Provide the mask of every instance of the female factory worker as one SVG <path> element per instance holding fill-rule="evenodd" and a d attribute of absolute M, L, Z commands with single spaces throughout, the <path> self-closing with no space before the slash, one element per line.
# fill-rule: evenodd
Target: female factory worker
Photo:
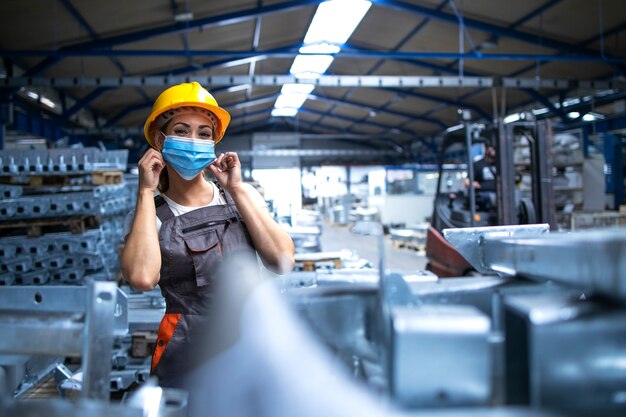
<path fill-rule="evenodd" d="M 194 334 L 194 329 L 202 328 L 212 292 L 215 269 L 225 254 L 243 250 L 256 251 L 266 267 L 278 273 L 287 273 L 293 265 L 294 246 L 290 237 L 272 218 L 262 197 L 251 185 L 242 182 L 240 162 L 236 153 L 229 152 L 215 156 L 213 145 L 221 141 L 231 116 L 219 106 L 211 94 L 195 81 L 170 87 L 158 97 L 144 127 L 144 134 L 151 147 L 138 162 L 139 180 L 136 210 L 128 216 L 125 244 L 121 262 L 123 276 L 138 290 L 150 290 L 158 284 L 166 302 L 166 311 L 159 328 L 157 342 L 152 361 L 152 373 L 158 375 L 161 386 L 177 386 L 182 373 L 190 369 L 190 352 L 203 349 L 192 342 L 203 340 L 203 335 Z M 206 180 L 202 172 L 207 168 L 217 178 L 217 183 Z M 153 196 L 158 188 L 160 195 Z"/>

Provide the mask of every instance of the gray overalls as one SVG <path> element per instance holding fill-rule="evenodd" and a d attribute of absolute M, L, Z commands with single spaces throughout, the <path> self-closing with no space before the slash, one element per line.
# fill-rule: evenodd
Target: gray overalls
<path fill-rule="evenodd" d="M 234 201 L 217 183 L 216 185 L 227 204 L 200 208 L 178 216 L 174 215 L 165 201 L 161 196 L 155 196 L 156 214 L 162 223 L 159 235 L 159 240 L 162 262 L 159 285 L 166 302 L 166 311 L 158 330 L 158 337 L 152 360 L 151 372 L 159 378 L 159 384 L 165 387 L 179 385 L 179 378 L 197 364 L 193 353 L 206 339 L 206 323 L 213 292 L 215 270 L 221 261 L 224 254 L 239 251 L 255 251 L 252 241 Z"/>

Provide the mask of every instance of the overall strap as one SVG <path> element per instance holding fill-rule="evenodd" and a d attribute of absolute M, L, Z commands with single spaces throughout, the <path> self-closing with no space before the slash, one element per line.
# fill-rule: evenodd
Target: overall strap
<path fill-rule="evenodd" d="M 234 215 L 239 215 L 238 210 L 236 210 L 236 205 L 234 201 L 231 196 L 227 193 L 225 191 L 217 181 L 214 183 L 218 189 L 227 206 L 229 211 Z"/>
<path fill-rule="evenodd" d="M 156 210 L 156 214 L 159 219 L 162 223 L 171 218 L 174 217 L 174 214 L 169 207 L 165 200 L 161 195 L 156 195 L 154 199 Z"/>

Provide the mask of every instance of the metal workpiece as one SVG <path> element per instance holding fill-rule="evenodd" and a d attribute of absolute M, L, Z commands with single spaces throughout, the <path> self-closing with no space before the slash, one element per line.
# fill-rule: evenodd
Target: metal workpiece
<path fill-rule="evenodd" d="M 91 192 L 76 192 L 78 193 L 38 195 L 9 199 L 0 200 L 0 220 L 27 219 L 66 216 L 88 215 L 109 216 L 127 212 L 131 209 L 128 197 L 124 196 L 101 198 L 95 198 Z"/>
<path fill-rule="evenodd" d="M 10 399 L 0 402 L 0 415 L 27 417 L 38 417 L 44 415 L 50 417 L 82 417 L 86 416 L 95 417 L 142 417 L 149 416 L 184 417 L 187 412 L 187 399 L 188 395 L 184 390 L 159 388 L 152 383 L 147 383 L 129 396 L 128 400 L 123 403 L 113 403 L 108 401 L 80 398 L 73 401 L 62 399 L 53 399 L 34 401 L 22 401 Z"/>
<path fill-rule="evenodd" d="M 126 171 L 128 159 L 128 150 L 109 150 L 103 151 L 96 148 L 53 148 L 42 150 L 0 150 L 0 176 L 31 175 L 51 175 L 88 173 L 98 170 L 117 170 Z"/>
<path fill-rule="evenodd" d="M 485 242 L 491 239 L 507 237 L 532 236 L 547 234 L 549 231 L 549 224 L 536 224 L 531 225 L 495 226 L 484 227 L 464 228 L 446 229 L 442 231 L 445 238 L 479 273 L 486 274 L 490 273 L 501 272 L 493 269 L 485 260 Z"/>
<path fill-rule="evenodd" d="M 39 256 L 35 257 L 34 262 L 34 268 L 37 269 L 54 270 L 62 268 L 66 265 L 67 257 L 65 253 L 60 251 L 56 251 L 54 252 L 45 253 Z"/>
<path fill-rule="evenodd" d="M 279 278 L 278 282 L 281 287 L 285 289 L 305 288 L 318 288 L 318 294 L 327 293 L 366 291 L 378 291 L 380 275 L 378 269 L 369 268 L 357 269 L 340 269 L 325 268 L 312 271 L 294 271 L 286 275 Z M 438 277 L 431 272 L 423 270 L 407 271 L 394 270 L 388 272 L 401 275 L 403 280 L 409 284 L 438 281 Z M 312 294 L 309 292 L 304 291 L 303 294 Z"/>
<path fill-rule="evenodd" d="M 67 268 L 55 270 L 50 272 L 50 279 L 52 283 L 73 284 L 77 284 L 81 282 L 85 274 L 85 270 L 82 268 L 73 267 L 71 268 Z"/>
<path fill-rule="evenodd" d="M 586 289 L 622 301 L 626 298 L 626 234 L 620 228 L 566 233 L 554 233 L 534 238 L 530 237 L 487 239 L 484 243 L 484 264 L 493 270 L 508 275 L 518 275 L 537 280 L 553 280 L 564 284 Z"/>
<path fill-rule="evenodd" d="M 119 269 L 119 254 L 116 245 L 110 243 L 123 241 L 122 232 L 122 216 L 117 216 L 104 221 L 98 229 L 91 229 L 81 234 L 63 233 L 52 233 L 37 237 L 19 236 L 0 238 L 0 273 L 20 274 L 37 271 L 46 271 L 50 273 L 51 284 L 78 284 L 82 282 L 86 273 L 91 275 L 101 272 L 105 274 L 104 280 L 113 279 L 117 276 Z M 32 281 L 28 284 L 37 284 Z M 16 282 L 23 284 L 27 282 Z"/>
<path fill-rule="evenodd" d="M 50 278 L 50 274 L 46 269 L 41 269 L 28 272 L 20 273 L 16 273 L 15 284 L 26 285 L 42 285 L 47 284 Z"/>
<path fill-rule="evenodd" d="M 85 312 L 88 304 L 92 302 L 88 295 L 89 286 L 43 286 L 39 287 L 21 286 L 12 286 L 0 288 L 0 313 L 8 312 L 27 315 L 28 314 L 46 316 L 65 315 L 74 318 L 78 317 Z M 113 335 L 122 336 L 128 333 L 127 296 L 122 290 L 116 289 L 116 303 L 112 311 L 114 319 Z M 102 284 L 115 285 L 115 283 L 95 283 L 89 285 Z"/>
<path fill-rule="evenodd" d="M 379 356 L 370 334 L 370 313 L 375 310 L 376 297 L 374 292 L 367 293 L 327 295 L 314 297 L 310 296 L 290 297 L 290 303 L 316 334 L 334 351 L 340 353 L 340 357 L 346 360 L 348 366 L 353 367 L 353 357 L 358 357 L 366 360 L 379 361 Z"/>
<path fill-rule="evenodd" d="M 32 265 L 33 263 L 32 259 L 30 255 L 21 255 L 16 257 L 11 260 L 4 259 L 2 262 L 3 270 L 14 273 L 23 273 L 28 271 L 32 269 Z"/>
<path fill-rule="evenodd" d="M 564 410 L 569 415 L 591 416 L 626 416 L 626 367 L 622 366 L 626 358 L 624 347 L 626 343 L 626 312 L 622 309 L 599 302 L 577 299 L 556 293 L 539 296 L 519 295 L 505 298 L 507 336 L 506 340 L 507 388 L 507 403 L 512 404 L 528 404 L 535 407 Z"/>
<path fill-rule="evenodd" d="M 15 274 L 10 272 L 1 272 L 0 275 L 0 286 L 6 286 L 11 285 L 14 283 L 15 279 Z"/>
<path fill-rule="evenodd" d="M 491 399 L 491 368 L 492 358 L 489 340 L 491 328 L 490 319 L 477 309 L 469 306 L 442 306 L 430 305 L 417 308 L 395 307 L 391 310 L 392 331 L 390 345 L 391 353 L 389 357 L 389 384 L 392 395 L 401 405 L 409 407 L 444 407 L 489 404 Z"/>
<path fill-rule="evenodd" d="M 21 196 L 23 192 L 22 186 L 16 185 L 0 184 L 0 195 L 1 199 L 16 198 Z"/>

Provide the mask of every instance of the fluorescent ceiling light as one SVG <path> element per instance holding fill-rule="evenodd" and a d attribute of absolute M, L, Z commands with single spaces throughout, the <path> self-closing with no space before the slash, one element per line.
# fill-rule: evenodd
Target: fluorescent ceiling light
<path fill-rule="evenodd" d="M 310 84 L 284 84 L 281 89 L 281 93 L 284 94 L 300 93 L 301 94 L 309 94 L 313 91 L 314 87 L 314 85 Z"/>
<path fill-rule="evenodd" d="M 298 77 L 313 78 L 318 77 L 325 72 L 333 61 L 334 57 L 330 55 L 298 55 L 295 59 L 290 70 L 290 73 Z"/>
<path fill-rule="evenodd" d="M 324 42 L 342 44 L 346 42 L 371 6 L 371 2 L 363 0 L 331 0 L 320 4 L 308 30 L 304 40 L 304 44 L 310 44 Z"/>
<path fill-rule="evenodd" d="M 321 43 L 317 44 L 308 45 L 304 46 L 299 49 L 299 52 L 303 54 L 331 54 L 340 52 L 340 47 L 336 45 L 325 43 Z"/>
<path fill-rule="evenodd" d="M 509 115 L 504 118 L 503 121 L 505 124 L 515 122 L 520 120 L 521 118 L 520 114 L 519 113 L 516 113 Z"/>
<path fill-rule="evenodd" d="M 574 105 L 580 103 L 580 99 L 578 98 L 572 98 L 563 101 L 563 106 L 569 106 Z"/>
<path fill-rule="evenodd" d="M 46 105 L 49 107 L 54 109 L 56 106 L 56 105 L 53 101 L 46 97 L 41 96 L 41 103 Z"/>
<path fill-rule="evenodd" d="M 321 3 L 318 7 L 304 39 L 304 44 L 299 51 L 302 55 L 296 56 L 289 72 L 298 78 L 316 78 L 325 73 L 335 58 L 331 55 L 340 51 L 340 44 L 344 44 L 352 34 L 371 6 L 371 2 L 364 0 L 332 0 Z M 282 91 L 275 104 L 275 109 L 293 108 L 296 112 L 277 112 L 276 116 L 294 116 L 305 101 L 313 89 L 312 84 L 304 90 L 298 90 Z"/>
<path fill-rule="evenodd" d="M 578 112 L 571 112 L 567 113 L 567 115 L 569 118 L 575 119 L 579 117 L 580 117 L 580 113 Z"/>
<path fill-rule="evenodd" d="M 297 115 L 298 109 L 294 108 L 274 108 L 270 114 L 274 117 L 293 117 Z"/>
<path fill-rule="evenodd" d="M 307 98 L 307 94 L 291 93 L 293 94 L 283 94 L 278 97 L 275 104 L 275 108 L 293 108 L 297 109 L 300 108 Z"/>
<path fill-rule="evenodd" d="M 583 115 L 582 120 L 585 121 L 592 121 L 596 120 L 597 117 L 592 114 L 588 114 L 590 113 Z"/>
<path fill-rule="evenodd" d="M 549 109 L 545 108 L 541 108 L 539 109 L 533 109 L 532 112 L 535 115 L 539 115 L 544 114 L 549 112 Z"/>
<path fill-rule="evenodd" d="M 31 91 L 27 91 L 26 94 L 29 97 L 35 100 L 37 100 L 39 99 L 39 95 Z"/>
<path fill-rule="evenodd" d="M 186 12 L 182 13 L 178 13 L 174 15 L 174 20 L 177 22 L 187 22 L 192 21 L 194 17 L 193 13 L 189 12 Z"/>
<path fill-rule="evenodd" d="M 464 125 L 462 124 L 458 124 L 454 126 L 452 126 L 450 127 L 445 130 L 446 133 L 449 133 L 457 131 L 463 129 Z"/>

